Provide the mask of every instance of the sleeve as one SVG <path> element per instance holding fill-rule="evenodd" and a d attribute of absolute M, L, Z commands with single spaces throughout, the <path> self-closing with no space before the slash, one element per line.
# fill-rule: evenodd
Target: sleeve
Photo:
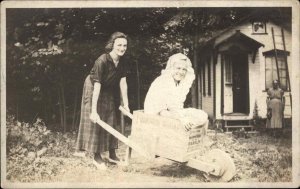
<path fill-rule="evenodd" d="M 147 93 L 144 104 L 144 112 L 148 114 L 159 114 L 162 110 L 167 109 L 167 107 L 165 99 L 165 95 L 163 91 L 164 87 L 163 89 L 160 85 L 160 83 L 157 78 L 151 85 L 148 92 Z"/>
<path fill-rule="evenodd" d="M 270 89 L 268 89 L 267 94 L 271 99 L 272 94 L 271 87 Z"/>
<path fill-rule="evenodd" d="M 128 67 L 126 62 L 122 62 L 122 66 L 120 72 L 121 70 L 120 76 L 121 74 L 121 78 L 129 76 L 128 75 Z"/>
<path fill-rule="evenodd" d="M 281 98 L 283 95 L 284 97 L 284 90 L 280 89 Z"/>
<path fill-rule="evenodd" d="M 93 82 L 98 82 L 102 84 L 103 80 L 104 70 L 105 66 L 104 68 L 104 61 L 100 59 L 97 59 L 95 62 L 95 63 L 90 73 L 90 77 Z"/>

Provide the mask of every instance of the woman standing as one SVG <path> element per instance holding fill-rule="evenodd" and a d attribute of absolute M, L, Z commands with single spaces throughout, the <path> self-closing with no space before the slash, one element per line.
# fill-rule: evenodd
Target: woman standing
<path fill-rule="evenodd" d="M 268 90 L 267 95 L 268 93 L 267 101 L 268 113 L 267 118 L 268 116 L 266 128 L 267 127 L 268 128 L 276 129 L 284 127 L 283 126 L 283 115 L 285 103 L 284 92 L 280 87 L 279 89 L 279 84 L 278 80 L 274 80 L 272 84 L 273 84 L 273 87 Z"/>
<path fill-rule="evenodd" d="M 93 164 L 99 169 L 106 170 L 107 168 L 101 156 L 101 152 L 109 151 L 109 160 L 119 163 L 119 159 L 116 155 L 115 149 L 118 147 L 118 140 L 96 123 L 96 121 L 100 119 L 113 127 L 113 128 L 118 130 L 116 113 L 120 104 L 120 91 L 122 96 L 123 106 L 130 112 L 128 105 L 127 87 L 126 76 L 126 68 L 121 58 L 127 50 L 127 36 L 120 32 L 114 32 L 111 36 L 105 48 L 108 53 L 102 54 L 95 62 L 94 66 L 84 82 L 83 93 L 81 107 L 81 117 L 76 147 L 77 152 L 75 152 L 74 156 L 84 156 L 84 151 L 91 152 L 94 154 Z"/>

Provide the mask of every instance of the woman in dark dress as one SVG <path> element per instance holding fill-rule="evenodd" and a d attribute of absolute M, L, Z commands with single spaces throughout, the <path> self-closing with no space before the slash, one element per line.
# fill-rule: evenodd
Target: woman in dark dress
<path fill-rule="evenodd" d="M 109 161 L 119 162 L 119 159 L 116 155 L 115 149 L 118 147 L 118 140 L 96 123 L 96 121 L 100 119 L 108 124 L 117 130 L 121 130 L 118 127 L 116 114 L 122 98 L 124 108 L 129 111 L 128 104 L 126 73 L 126 68 L 121 58 L 127 50 L 127 36 L 120 32 L 114 32 L 106 45 L 106 49 L 109 53 L 102 54 L 95 62 L 94 66 L 84 82 L 83 93 L 81 107 L 81 116 L 77 141 L 75 156 L 84 156 L 86 151 L 94 154 L 93 164 L 99 169 L 106 170 L 107 168 L 101 156 L 101 152 L 109 151 Z M 120 99 L 120 91 L 122 97 Z"/>

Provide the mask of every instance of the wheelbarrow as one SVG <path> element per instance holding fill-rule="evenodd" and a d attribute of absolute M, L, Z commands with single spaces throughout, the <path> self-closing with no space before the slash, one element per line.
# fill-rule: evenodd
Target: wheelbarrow
<path fill-rule="evenodd" d="M 230 181 L 236 173 L 236 169 L 233 161 L 229 155 L 220 149 L 213 149 L 206 153 L 200 158 L 195 158 L 204 147 L 203 146 L 204 137 L 206 133 L 205 129 L 203 125 L 195 127 L 188 131 L 185 131 L 185 129 L 181 122 L 177 120 L 157 115 L 152 115 L 146 114 L 141 110 L 134 111 L 132 114 L 120 106 L 120 109 L 122 113 L 132 119 L 132 127 L 130 136 L 128 138 L 120 133 L 109 125 L 101 120 L 97 121 L 98 124 L 111 134 L 124 143 L 127 147 L 126 151 L 125 164 L 129 165 L 132 150 L 143 156 L 148 160 L 159 157 L 165 158 L 174 161 L 179 162 L 203 172 L 209 177 L 212 175 L 221 181 Z"/>

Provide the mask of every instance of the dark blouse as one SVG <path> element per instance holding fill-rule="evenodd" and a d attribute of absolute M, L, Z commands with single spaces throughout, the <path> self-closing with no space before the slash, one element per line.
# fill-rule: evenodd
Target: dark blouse
<path fill-rule="evenodd" d="M 94 65 L 90 73 L 90 76 L 92 83 L 97 82 L 101 83 L 101 90 L 104 89 L 115 89 L 119 88 L 120 79 L 124 77 L 126 77 L 126 67 L 125 63 L 121 58 L 119 62 L 117 68 L 115 65 L 111 57 L 108 53 L 104 54 L 103 54 L 96 60 Z"/>

